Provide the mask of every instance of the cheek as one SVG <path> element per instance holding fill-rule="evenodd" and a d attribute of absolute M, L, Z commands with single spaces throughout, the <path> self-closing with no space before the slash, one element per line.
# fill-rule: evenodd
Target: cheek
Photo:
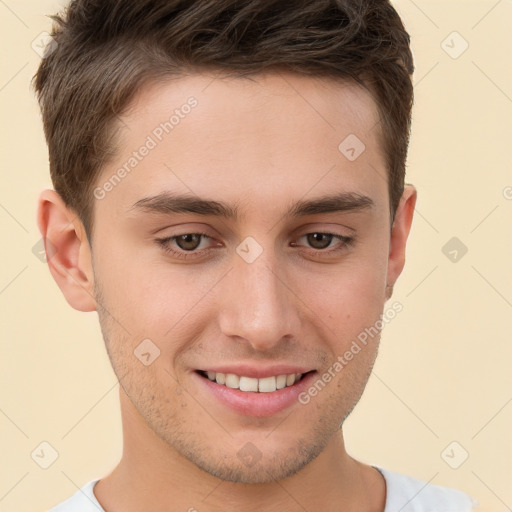
<path fill-rule="evenodd" d="M 360 241 L 356 245 L 353 250 L 337 263 L 317 267 L 312 271 L 306 271 L 301 277 L 297 277 L 304 295 L 314 302 L 330 321 L 336 323 L 350 315 L 354 322 L 359 317 L 373 317 L 375 313 L 380 314 L 385 302 L 385 295 L 389 248 L 389 237 L 385 228 L 379 224 L 369 228 Z"/>
<path fill-rule="evenodd" d="M 385 299 L 385 267 L 375 262 L 371 265 L 354 264 L 314 279 L 308 279 L 308 283 L 303 283 L 302 289 L 306 304 L 325 322 L 326 326 L 337 334 L 352 335 L 377 319 L 382 312 Z M 311 286 L 312 281 L 317 285 Z"/>
<path fill-rule="evenodd" d="M 108 256 L 108 251 L 104 251 L 98 258 L 101 262 L 96 277 L 101 284 L 106 307 L 115 317 L 134 337 L 150 338 L 162 344 L 171 337 L 175 337 L 188 328 L 191 333 L 191 319 L 200 312 L 204 313 L 205 299 L 219 278 L 219 272 L 199 271 L 192 265 L 172 265 L 161 258 L 156 262 L 154 257 L 142 256 L 136 257 L 134 253 L 129 257 Z"/>

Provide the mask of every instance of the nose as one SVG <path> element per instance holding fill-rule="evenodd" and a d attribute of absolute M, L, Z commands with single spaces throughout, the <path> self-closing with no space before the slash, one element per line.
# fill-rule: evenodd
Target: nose
<path fill-rule="evenodd" d="M 223 334 L 229 337 L 241 338 L 251 345 L 255 350 L 262 351 L 270 350 L 289 339 L 298 339 L 300 332 L 300 318 L 298 308 L 299 302 L 287 277 L 287 273 L 279 263 L 274 255 L 269 250 L 263 252 L 255 261 L 248 263 L 236 254 L 234 256 L 233 267 L 223 285 L 220 295 L 219 313 L 220 319 L 220 328 Z"/>

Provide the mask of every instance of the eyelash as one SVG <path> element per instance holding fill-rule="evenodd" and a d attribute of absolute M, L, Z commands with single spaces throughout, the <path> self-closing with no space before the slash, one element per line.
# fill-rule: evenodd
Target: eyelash
<path fill-rule="evenodd" d="M 205 255 L 213 249 L 211 248 L 204 249 L 200 251 L 186 251 L 173 249 L 169 244 L 169 242 L 176 240 L 178 237 L 190 234 L 196 235 L 200 235 L 201 237 L 210 238 L 206 233 L 200 232 L 191 232 L 189 233 L 184 233 L 161 239 L 157 239 L 156 241 L 166 253 L 168 253 L 177 258 L 187 260 L 193 258 L 197 258 Z"/>
<path fill-rule="evenodd" d="M 207 238 L 212 238 L 204 232 L 191 232 L 164 238 L 162 239 L 156 239 L 157 244 L 161 247 L 163 251 L 177 258 L 186 260 L 196 258 L 200 258 L 211 252 L 214 248 L 209 248 L 198 251 L 192 251 L 176 250 L 169 245 L 169 242 L 175 241 L 178 237 L 190 234 L 197 235 Z M 356 239 L 356 237 L 351 237 L 328 232 L 315 231 L 303 234 L 299 239 L 310 234 L 320 234 L 332 236 L 340 241 L 341 245 L 334 249 L 316 249 L 310 248 L 310 255 L 317 256 L 323 256 L 335 254 L 343 251 L 353 246 Z"/>
<path fill-rule="evenodd" d="M 319 249 L 309 248 L 309 254 L 313 256 L 329 256 L 337 254 L 342 252 L 353 246 L 356 240 L 355 235 L 351 237 L 328 232 L 316 231 L 311 232 L 303 234 L 298 238 L 301 238 L 310 234 L 319 234 L 332 236 L 334 239 L 338 239 L 340 243 L 337 247 L 333 248 Z"/>

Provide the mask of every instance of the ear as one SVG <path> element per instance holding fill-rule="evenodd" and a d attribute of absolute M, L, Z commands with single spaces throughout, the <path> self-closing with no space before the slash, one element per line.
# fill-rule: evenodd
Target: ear
<path fill-rule="evenodd" d="M 55 190 L 48 189 L 41 192 L 38 202 L 37 223 L 43 238 L 47 262 L 52 275 L 67 301 L 74 309 L 85 312 L 96 310 L 96 303 L 94 299 L 94 285 L 90 246 L 83 225 L 76 215 L 67 207 L 59 194 Z"/>
<path fill-rule="evenodd" d="M 404 267 L 405 263 L 406 242 L 410 231 L 417 197 L 417 192 L 414 186 L 410 185 L 406 185 L 396 212 L 391 234 L 387 276 L 386 301 L 390 298 L 395 284 Z"/>

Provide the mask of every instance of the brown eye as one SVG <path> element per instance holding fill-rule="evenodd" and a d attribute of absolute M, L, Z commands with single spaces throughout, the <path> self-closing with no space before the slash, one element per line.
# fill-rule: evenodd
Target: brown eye
<path fill-rule="evenodd" d="M 170 255 L 174 259 L 190 260 L 191 261 L 195 259 L 203 261 L 211 252 L 214 248 L 221 248 L 223 244 L 215 240 L 205 233 L 200 232 L 192 233 L 185 233 L 180 235 L 176 235 L 161 239 L 156 239 L 155 242 L 162 248 L 165 253 Z"/>
<path fill-rule="evenodd" d="M 194 234 L 186 234 L 175 237 L 175 241 L 179 248 L 186 251 L 191 251 L 196 250 L 200 243 L 202 235 L 198 234 Z"/>
<path fill-rule="evenodd" d="M 311 233 L 306 236 L 308 242 L 312 248 L 319 249 L 324 249 L 328 247 L 333 239 L 334 235 L 326 233 Z"/>

